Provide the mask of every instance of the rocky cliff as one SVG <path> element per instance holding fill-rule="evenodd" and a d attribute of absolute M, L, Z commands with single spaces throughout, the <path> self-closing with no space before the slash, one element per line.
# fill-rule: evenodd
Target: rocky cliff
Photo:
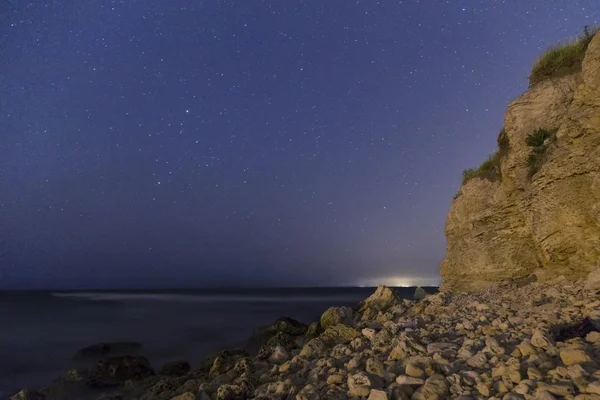
<path fill-rule="evenodd" d="M 570 68 L 572 73 L 543 80 L 532 85 L 527 92 L 509 104 L 499 142 L 500 150 L 494 157 L 496 172 L 492 174 L 482 174 L 465 182 L 452 203 L 445 228 L 448 245 L 445 259 L 441 265 L 442 289 L 469 290 L 497 281 L 516 280 L 535 275 L 539 280 L 559 274 L 574 278 L 580 277 L 600 265 L 600 34 L 596 33 L 588 45 L 580 68 Z"/>

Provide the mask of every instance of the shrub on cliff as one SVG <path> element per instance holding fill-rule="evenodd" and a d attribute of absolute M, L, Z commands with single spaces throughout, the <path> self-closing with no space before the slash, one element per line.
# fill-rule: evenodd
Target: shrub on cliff
<path fill-rule="evenodd" d="M 501 177 L 500 165 L 500 161 L 501 157 L 500 151 L 497 151 L 492 154 L 476 169 L 467 169 L 462 172 L 462 183 L 463 185 L 473 178 L 478 178 L 487 179 L 493 181 Z"/>
<path fill-rule="evenodd" d="M 556 130 L 548 130 L 539 128 L 526 137 L 526 144 L 532 148 L 532 150 L 528 157 L 529 177 L 531 178 L 539 169 L 544 162 L 546 149 L 550 143 L 556 140 Z"/>
<path fill-rule="evenodd" d="M 556 77 L 564 76 L 581 69 L 581 64 L 588 46 L 596 32 L 598 32 L 599 28 L 591 29 L 587 25 L 584 29 L 584 34 L 572 42 L 552 48 L 545 52 L 538 60 L 534 66 L 529 78 L 529 84 L 532 86 L 544 80 Z"/>

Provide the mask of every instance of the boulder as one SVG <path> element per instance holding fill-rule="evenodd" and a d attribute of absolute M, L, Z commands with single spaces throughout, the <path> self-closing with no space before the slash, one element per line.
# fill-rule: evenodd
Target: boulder
<path fill-rule="evenodd" d="M 90 374 L 89 383 L 96 386 L 112 385 L 122 383 L 128 380 L 139 380 L 154 375 L 154 371 L 151 366 L 147 358 L 138 356 L 123 356 L 119 357 L 111 357 L 105 358 L 97 362 Z"/>
<path fill-rule="evenodd" d="M 246 343 L 245 350 L 252 355 L 256 355 L 260 350 L 264 346 L 268 343 L 270 339 L 276 336 L 280 338 L 275 340 L 277 341 L 284 337 L 291 338 L 303 335 L 307 332 L 308 326 L 291 318 L 284 317 L 279 319 L 273 324 L 269 326 L 256 329 Z M 266 353 L 268 353 L 265 358 L 269 356 L 275 346 L 271 345 Z M 284 343 L 275 343 L 285 347 Z"/>
<path fill-rule="evenodd" d="M 361 336 L 361 333 L 355 329 L 342 324 L 337 324 L 339 325 L 332 326 L 325 330 L 319 337 L 322 341 L 328 345 L 343 344 L 349 343 L 354 339 Z"/>
<path fill-rule="evenodd" d="M 413 298 L 418 301 L 423 299 L 428 295 L 426 291 L 421 287 L 420 286 L 416 288 L 414 293 Z"/>
<path fill-rule="evenodd" d="M 362 371 L 358 373 L 349 375 L 347 380 L 348 388 L 348 396 L 354 396 L 359 397 L 363 396 L 365 397 L 369 395 L 371 390 L 372 383 L 368 375 Z"/>
<path fill-rule="evenodd" d="M 339 324 L 349 325 L 348 326 L 352 325 L 352 319 L 353 313 L 351 307 L 331 307 L 322 314 L 320 321 L 320 325 L 325 329 L 332 326 Z"/>
<path fill-rule="evenodd" d="M 359 312 L 363 313 L 368 309 L 372 311 L 379 312 L 384 312 L 390 308 L 397 305 L 401 303 L 400 299 L 394 290 L 386 286 L 380 285 L 373 294 L 359 304 Z"/>
<path fill-rule="evenodd" d="M 159 373 L 161 375 L 173 376 L 177 376 L 177 377 L 186 375 L 190 371 L 191 367 L 187 361 L 175 361 L 164 364 Z"/>

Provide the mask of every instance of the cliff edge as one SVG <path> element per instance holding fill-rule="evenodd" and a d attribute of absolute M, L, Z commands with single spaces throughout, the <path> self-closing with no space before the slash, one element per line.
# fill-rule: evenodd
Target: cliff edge
<path fill-rule="evenodd" d="M 568 73 L 535 81 L 525 93 L 509 104 L 504 120 L 504 128 L 499 137 L 499 150 L 478 170 L 465 171 L 465 181 L 452 203 L 446 223 L 447 252 L 441 266 L 442 290 L 469 290 L 488 285 L 492 282 L 516 280 L 534 276 L 542 280 L 559 274 L 575 280 L 600 266 L 600 32 L 589 37 L 580 65 L 570 66 Z"/>

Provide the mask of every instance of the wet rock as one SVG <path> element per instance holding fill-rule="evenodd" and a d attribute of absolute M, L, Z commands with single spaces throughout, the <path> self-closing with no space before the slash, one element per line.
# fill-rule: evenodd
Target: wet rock
<path fill-rule="evenodd" d="M 139 380 L 154 375 L 154 371 L 151 366 L 147 358 L 135 356 L 123 356 L 121 357 L 110 357 L 100 360 L 91 371 L 88 383 L 94 386 L 108 386 L 124 382 L 128 380 Z"/>

